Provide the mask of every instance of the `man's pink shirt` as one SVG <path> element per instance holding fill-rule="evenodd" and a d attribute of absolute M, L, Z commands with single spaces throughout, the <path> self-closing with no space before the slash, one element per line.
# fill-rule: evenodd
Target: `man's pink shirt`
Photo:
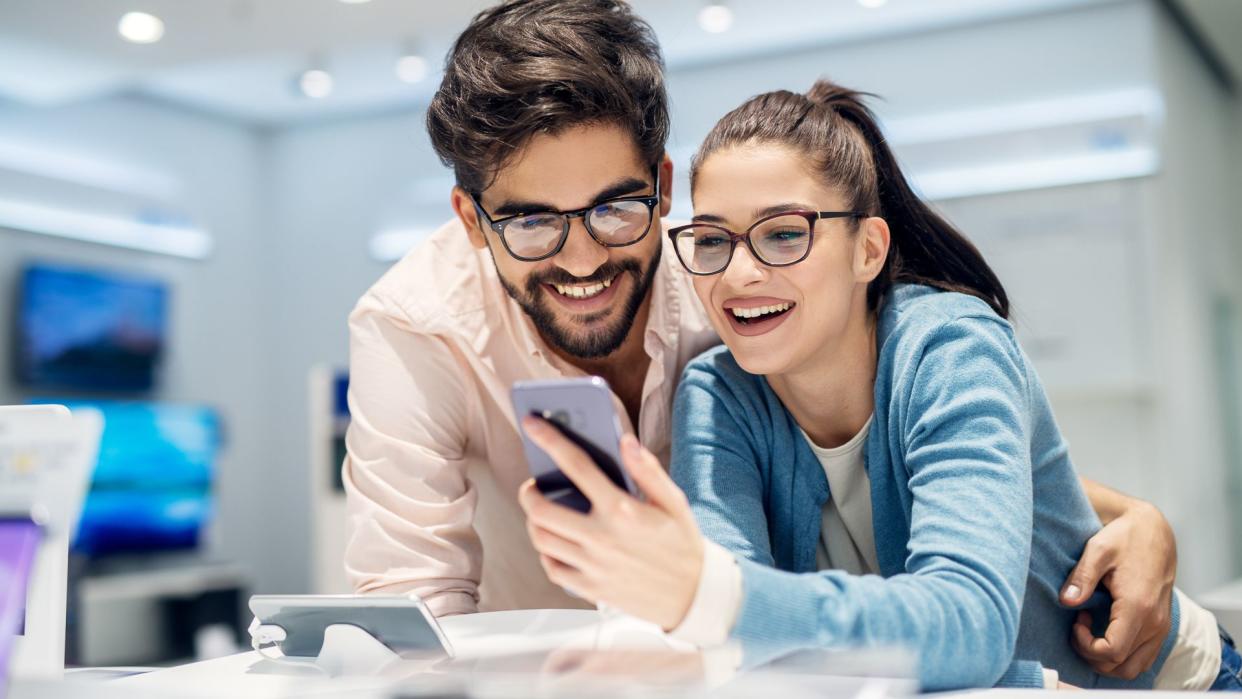
<path fill-rule="evenodd" d="M 395 265 L 360 300 L 350 316 L 350 425 L 343 471 L 350 527 L 344 565 L 356 592 L 417 593 L 437 615 L 499 609 L 588 607 L 547 580 L 527 536 L 524 515 L 516 501 L 517 488 L 529 475 L 508 394 L 514 381 L 584 375 L 551 352 L 524 312 L 503 290 L 488 251 L 474 249 L 460 223 L 452 220 Z M 718 341 L 689 281 L 666 240 L 654 280 L 647 328 L 642 329 L 644 350 L 651 359 L 643 385 L 637 436 L 667 465 L 670 443 L 670 411 L 676 383 L 686 362 Z M 626 413 L 616 401 L 624 430 L 634 432 Z"/>

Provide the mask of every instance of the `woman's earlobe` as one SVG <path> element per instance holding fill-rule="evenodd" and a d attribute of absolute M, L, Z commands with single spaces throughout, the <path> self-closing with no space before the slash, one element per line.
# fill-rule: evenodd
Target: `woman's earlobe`
<path fill-rule="evenodd" d="M 888 256 L 891 240 L 890 231 L 887 223 L 884 219 L 877 217 L 870 217 L 862 221 L 864 242 L 863 241 L 864 260 L 863 269 L 865 281 L 870 282 L 880 275 Z"/>

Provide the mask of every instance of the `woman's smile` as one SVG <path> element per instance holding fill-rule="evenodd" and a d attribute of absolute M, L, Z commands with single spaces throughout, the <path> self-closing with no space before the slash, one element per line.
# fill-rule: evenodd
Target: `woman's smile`
<path fill-rule="evenodd" d="M 722 305 L 722 312 L 733 331 L 739 335 L 748 337 L 766 334 L 781 325 L 795 311 L 797 304 L 789 300 L 765 296 L 763 297 L 739 297 L 726 300 Z"/>

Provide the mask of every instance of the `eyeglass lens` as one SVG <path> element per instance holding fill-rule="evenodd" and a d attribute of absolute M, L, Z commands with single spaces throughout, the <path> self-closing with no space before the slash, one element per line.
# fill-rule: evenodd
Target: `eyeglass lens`
<path fill-rule="evenodd" d="M 785 265 L 799 260 L 806 254 L 811 240 L 810 223 L 802 215 L 778 216 L 761 222 L 750 231 L 749 238 L 754 253 L 764 262 L 771 265 Z M 722 229 L 710 226 L 694 226 L 679 233 L 674 241 L 680 258 L 693 272 L 707 274 L 723 271 L 729 264 L 733 247 L 729 233 Z"/>
<path fill-rule="evenodd" d="M 596 239 L 606 245 L 624 245 L 633 242 L 642 237 L 651 224 L 652 210 L 643 201 L 623 201 L 604 202 L 588 210 L 585 215 L 586 225 Z M 505 224 L 504 234 L 507 245 L 514 254 L 522 257 L 535 258 L 547 255 L 557 247 L 566 228 L 566 218 L 563 214 L 543 213 L 513 219 Z"/>

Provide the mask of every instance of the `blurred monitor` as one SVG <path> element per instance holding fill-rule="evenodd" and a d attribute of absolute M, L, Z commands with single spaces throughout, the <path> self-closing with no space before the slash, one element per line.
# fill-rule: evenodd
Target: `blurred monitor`
<path fill-rule="evenodd" d="M 155 384 L 155 374 L 164 345 L 167 290 L 162 282 L 109 272 L 35 263 L 22 271 L 18 299 L 15 358 L 17 378 L 24 385 L 39 389 L 103 391 L 149 391 Z"/>
<path fill-rule="evenodd" d="M 215 410 L 204 406 L 140 402 L 98 401 L 94 402 L 38 401 L 63 403 L 71 409 L 90 406 L 102 412 L 104 425 L 99 454 L 73 546 L 74 550 L 87 556 L 195 549 L 213 510 L 212 488 L 216 458 L 222 442 L 221 422 Z"/>

